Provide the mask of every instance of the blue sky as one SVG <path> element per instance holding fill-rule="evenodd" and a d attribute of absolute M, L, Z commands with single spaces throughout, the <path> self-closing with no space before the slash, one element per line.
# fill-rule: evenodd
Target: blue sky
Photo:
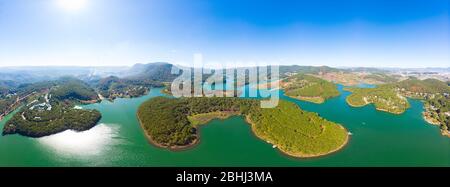
<path fill-rule="evenodd" d="M 388 67 L 448 67 L 450 63 L 450 31 L 449 0 L 298 0 L 294 1 L 266 0 L 92 0 L 86 0 L 86 4 L 77 10 L 67 10 L 60 5 L 59 0 L 0 0 L 0 66 L 45 65 L 114 66 L 126 66 L 135 64 L 162 61 L 185 65 L 190 64 L 195 53 L 201 53 L 205 61 L 213 63 L 238 62 L 245 67 L 251 61 L 261 64 L 275 63 L 281 64 L 345 66 Z"/>

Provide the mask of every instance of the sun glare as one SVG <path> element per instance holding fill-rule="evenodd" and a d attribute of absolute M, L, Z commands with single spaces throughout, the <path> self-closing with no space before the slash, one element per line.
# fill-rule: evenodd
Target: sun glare
<path fill-rule="evenodd" d="M 58 0 L 59 5 L 63 8 L 68 11 L 76 11 L 82 9 L 84 7 L 85 7 L 87 0 Z"/>

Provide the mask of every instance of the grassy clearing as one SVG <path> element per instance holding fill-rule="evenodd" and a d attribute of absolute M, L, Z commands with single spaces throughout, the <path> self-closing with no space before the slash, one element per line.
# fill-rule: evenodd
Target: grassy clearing
<path fill-rule="evenodd" d="M 205 124 L 215 119 L 226 119 L 232 116 L 236 115 L 240 115 L 240 113 L 239 112 L 229 111 L 216 111 L 218 112 L 213 112 L 198 114 L 187 116 L 188 119 L 194 127 Z"/>

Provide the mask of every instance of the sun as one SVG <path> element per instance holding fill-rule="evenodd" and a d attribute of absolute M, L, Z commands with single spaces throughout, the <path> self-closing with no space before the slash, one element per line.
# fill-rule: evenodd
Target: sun
<path fill-rule="evenodd" d="M 58 4 L 63 8 L 68 11 L 76 11 L 81 9 L 86 6 L 87 0 L 58 0 Z"/>

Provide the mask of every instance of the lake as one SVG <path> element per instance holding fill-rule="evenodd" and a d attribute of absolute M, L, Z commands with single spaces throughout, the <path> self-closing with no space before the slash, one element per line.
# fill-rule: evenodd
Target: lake
<path fill-rule="evenodd" d="M 0 166 L 450 166 L 450 139 L 440 135 L 439 127 L 430 125 L 424 121 L 421 115 L 423 104 L 417 100 L 409 100 L 412 106 L 403 114 L 397 115 L 376 111 L 372 105 L 360 108 L 352 108 L 345 103 L 345 98 L 350 93 L 345 91 L 339 86 L 341 96 L 333 98 L 322 104 L 316 104 L 300 101 L 283 96 L 280 98 L 297 103 L 302 109 L 318 113 L 326 119 L 342 124 L 353 134 L 348 144 L 342 150 L 329 155 L 317 158 L 299 159 L 286 156 L 275 149 L 269 144 L 255 137 L 252 133 L 250 127 L 242 117 L 233 117 L 226 120 L 215 120 L 206 125 L 201 127 L 201 143 L 189 150 L 174 152 L 152 146 L 148 143 L 136 118 L 136 110 L 140 104 L 150 98 L 163 95 L 158 88 L 152 89 L 148 95 L 139 98 L 127 99 L 118 99 L 113 102 L 104 101 L 100 103 L 83 106 L 83 108 L 96 109 L 100 111 L 103 117 L 97 126 L 88 131 L 78 133 L 71 131 L 36 139 L 13 135 L 0 137 Z M 5 122 L 10 118 L 12 114 L 0 122 L 0 128 L 3 128 Z"/>

